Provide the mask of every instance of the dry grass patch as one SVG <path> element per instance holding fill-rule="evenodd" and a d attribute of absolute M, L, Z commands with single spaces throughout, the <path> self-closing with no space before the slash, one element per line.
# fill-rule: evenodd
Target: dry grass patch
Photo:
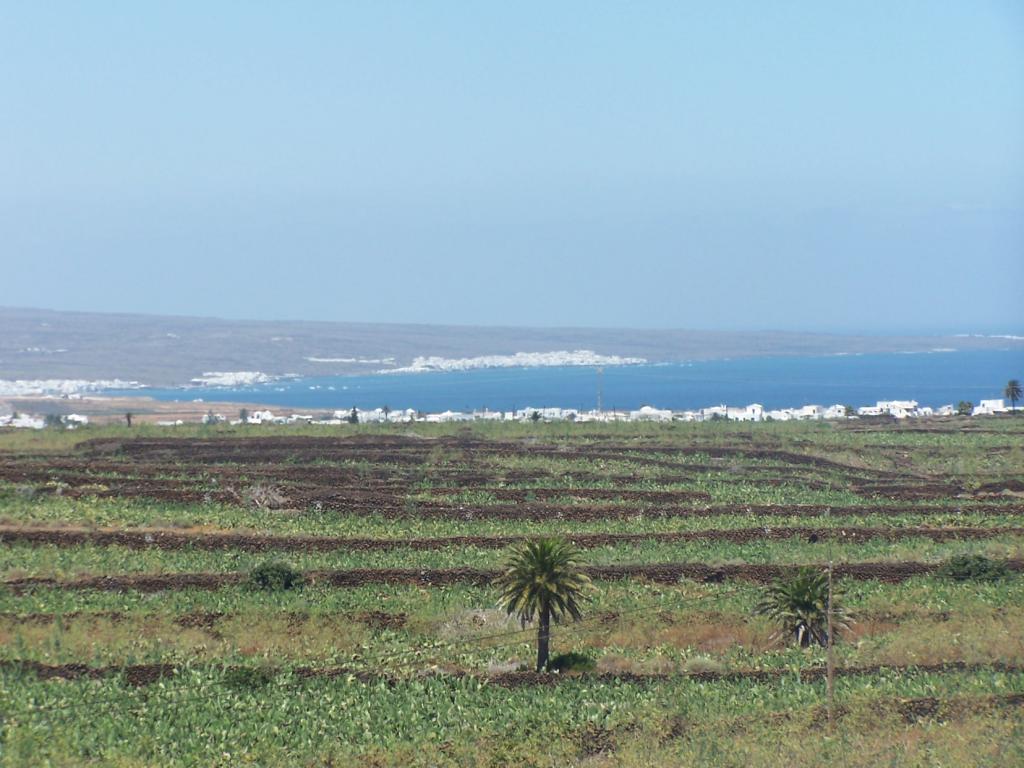
<path fill-rule="evenodd" d="M 230 616 L 214 622 L 182 622 L 179 617 L 150 615 L 138 618 L 131 617 L 81 616 L 60 621 L 24 622 L 0 619 L 0 646 L 24 648 L 32 657 L 51 656 L 57 659 L 79 660 L 93 658 L 99 649 L 108 663 L 147 658 L 183 656 L 191 659 L 210 660 L 240 655 L 299 661 L 312 661 L 329 658 L 339 652 L 351 652 L 373 641 L 373 629 L 339 616 L 300 618 L 293 616 Z"/>
<path fill-rule="evenodd" d="M 754 652 L 761 652 L 775 646 L 776 642 L 772 638 L 773 628 L 764 620 L 723 617 L 713 623 L 704 623 L 685 621 L 667 624 L 662 621 L 639 620 L 627 622 L 621 619 L 619 624 L 608 632 L 595 635 L 590 642 L 595 647 L 647 648 L 668 646 L 683 649 L 693 649 L 707 653 L 718 653 L 739 647 Z"/>
<path fill-rule="evenodd" d="M 857 648 L 858 661 L 862 663 L 896 664 L 931 664 L 954 660 L 976 663 L 1002 662 L 1016 664 L 1024 663 L 1024 616 L 1016 612 L 1010 615 L 996 615 L 965 617 L 955 616 L 943 621 L 925 620 L 907 622 L 898 626 L 895 631 L 862 637 Z"/>

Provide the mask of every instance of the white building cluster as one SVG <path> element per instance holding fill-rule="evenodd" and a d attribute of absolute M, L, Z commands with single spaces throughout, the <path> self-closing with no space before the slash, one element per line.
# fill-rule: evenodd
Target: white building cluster
<path fill-rule="evenodd" d="M 42 429 L 47 426 L 47 417 L 34 414 L 12 412 L 8 414 L 0 414 L 0 427 Z M 73 413 L 56 417 L 62 426 L 68 429 L 72 429 L 87 425 L 89 421 L 89 416 Z"/>
<path fill-rule="evenodd" d="M 956 415 L 956 410 L 952 404 L 935 409 L 920 405 L 915 401 L 878 401 L 876 405 L 852 409 L 840 403 L 828 406 L 807 405 L 796 408 L 766 409 L 761 405 L 734 406 L 720 405 L 694 410 L 673 411 L 645 405 L 636 410 L 588 411 L 555 407 L 528 407 L 512 411 L 479 410 L 424 413 L 411 409 L 395 410 L 379 408 L 367 410 L 356 409 L 336 410 L 329 416 L 318 417 L 308 414 L 276 415 L 268 410 L 249 413 L 247 422 L 251 424 L 292 424 L 301 422 L 326 425 L 334 425 L 351 422 L 353 411 L 358 424 L 390 423 L 443 423 L 485 421 L 515 422 L 538 421 L 552 422 L 561 421 L 581 423 L 592 422 L 699 422 L 721 420 L 750 422 L 828 420 L 878 416 L 890 416 L 898 419 Z M 985 400 L 973 409 L 972 415 L 991 415 L 1010 412 L 1001 400 Z M 227 421 L 221 414 L 214 414 L 213 422 Z M 242 420 L 232 420 L 230 424 L 240 424 Z M 206 424 L 210 417 L 206 416 L 203 420 Z"/>
<path fill-rule="evenodd" d="M 695 410 L 674 411 L 645 405 L 636 410 L 588 411 L 555 407 L 528 407 L 512 411 L 477 410 L 464 412 L 448 410 L 438 413 L 422 413 L 412 409 L 394 410 L 388 408 L 335 410 L 331 413 L 316 415 L 305 413 L 276 414 L 270 410 L 255 410 L 246 414 L 245 424 L 296 424 L 339 425 L 352 422 L 353 418 L 360 424 L 393 423 L 447 423 L 480 421 L 525 422 L 541 421 L 548 422 L 700 422 L 721 420 L 749 422 L 828 420 L 869 417 L 919 418 L 956 415 L 957 409 L 951 404 L 936 408 L 921 406 L 914 400 L 878 401 L 874 406 L 864 406 L 853 410 L 839 403 L 830 406 L 806 405 L 797 408 L 765 409 L 760 403 L 741 406 L 718 405 Z M 42 415 L 12 414 L 0 415 L 0 427 L 43 429 L 47 424 Z M 971 416 L 990 416 L 1012 412 L 1002 399 L 981 400 L 971 411 Z M 228 423 L 232 425 L 242 425 L 242 418 L 230 419 L 223 414 L 211 411 L 200 419 L 203 424 Z M 71 429 L 90 423 L 87 416 L 72 414 L 60 417 L 64 426 Z M 156 422 L 158 426 L 178 426 L 186 423 L 180 419 Z"/>

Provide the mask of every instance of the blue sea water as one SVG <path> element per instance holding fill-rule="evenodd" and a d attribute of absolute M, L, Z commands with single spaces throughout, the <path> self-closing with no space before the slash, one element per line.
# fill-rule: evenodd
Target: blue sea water
<path fill-rule="evenodd" d="M 813 404 L 869 405 L 884 399 L 913 399 L 930 406 L 1000 397 L 1009 378 L 1024 379 L 1024 350 L 805 357 L 752 358 L 685 363 L 606 367 L 601 377 L 604 409 L 634 409 L 644 405 L 683 410 L 722 404 L 741 405 L 757 402 L 770 409 Z M 431 412 L 480 409 L 509 410 L 531 406 L 554 406 L 589 410 L 596 406 L 600 375 L 591 367 L 555 367 L 549 368 L 487 369 L 459 372 L 312 377 L 237 388 L 148 389 L 141 392 L 161 400 L 255 402 L 310 410 L 389 407 Z"/>

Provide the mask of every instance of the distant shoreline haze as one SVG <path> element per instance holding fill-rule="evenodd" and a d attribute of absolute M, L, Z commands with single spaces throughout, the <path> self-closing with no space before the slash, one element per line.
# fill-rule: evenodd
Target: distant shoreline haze
<path fill-rule="evenodd" d="M 578 358 L 600 366 L 602 358 L 611 364 L 616 358 L 664 363 L 769 357 L 795 357 L 937 351 L 1024 350 L 1024 335 L 875 336 L 761 331 L 736 332 L 716 331 L 555 328 L 520 328 L 351 323 L 244 321 L 186 317 L 67 312 L 39 309 L 0 308 L 0 380 L 122 380 L 159 388 L 185 386 L 211 372 L 254 372 L 273 378 L 288 375 L 311 377 L 373 374 L 383 370 L 413 366 L 417 359 L 452 361 L 523 355 L 541 358 L 557 353 L 589 353 Z"/>

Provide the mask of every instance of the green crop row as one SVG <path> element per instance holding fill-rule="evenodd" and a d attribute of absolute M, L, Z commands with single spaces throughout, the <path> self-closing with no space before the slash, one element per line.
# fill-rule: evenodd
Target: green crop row
<path fill-rule="evenodd" d="M 285 764 L 365 761 L 380 758 L 394 764 L 458 763 L 475 757 L 491 761 L 553 765 L 578 759 L 587 735 L 616 735 L 648 745 L 648 751 L 672 738 L 673 724 L 684 723 L 695 729 L 722 721 L 757 723 L 774 712 L 809 718 L 824 704 L 824 685 L 786 678 L 770 683 L 744 681 L 710 684 L 686 680 L 652 685 L 575 680 L 547 689 L 528 688 L 508 690 L 469 679 L 427 678 L 391 685 L 344 679 L 306 679 L 284 676 L 263 684 L 241 685 L 219 670 L 196 667 L 158 686 L 132 688 L 115 679 L 41 683 L 28 674 L 4 673 L 0 680 L 0 698 L 8 703 L 2 726 L 3 762 L 8 765 L 84 762 L 190 765 Z M 929 674 L 909 672 L 842 678 L 836 682 L 836 697 L 846 708 L 867 709 L 905 697 L 965 697 L 1024 691 L 1024 675 L 999 673 Z M 1000 741 L 1013 754 L 1008 733 Z"/>
<path fill-rule="evenodd" d="M 165 611 L 176 614 L 200 611 L 242 612 L 289 611 L 332 613 L 378 610 L 426 616 L 443 615 L 453 611 L 493 607 L 498 599 L 490 587 L 462 584 L 426 588 L 402 584 L 370 584 L 343 589 L 315 586 L 283 592 L 265 592 L 238 585 L 212 590 L 175 590 L 157 593 L 90 591 L 71 591 L 58 588 L 39 587 L 21 594 L 0 588 L 0 613 L 67 613 L 79 611 Z M 1024 579 L 1017 577 L 993 583 L 947 581 L 934 576 L 918 576 L 896 584 L 840 579 L 849 606 L 856 612 L 964 612 L 975 606 L 1007 608 L 1024 606 Z M 704 610 L 748 612 L 763 588 L 755 584 L 740 581 L 721 584 L 705 584 L 684 580 L 673 586 L 629 579 L 596 583 L 594 597 L 588 607 L 589 611 L 616 611 L 644 605 L 656 611 L 688 605 L 690 601 L 698 601 Z"/>
<path fill-rule="evenodd" d="M 370 665 L 391 654 L 422 667 L 445 662 L 477 671 L 514 656 L 529 659 L 532 631 L 523 632 L 497 608 L 497 593 L 491 588 L 462 586 L 425 589 L 407 586 L 368 585 L 344 591 L 313 587 L 281 593 L 268 593 L 237 586 L 209 592 L 185 590 L 159 594 L 86 592 L 40 589 L 28 594 L 6 596 L 0 603 L 0 635 L 7 658 L 34 658 L 53 662 L 118 660 L 136 662 L 199 657 L 250 658 L 304 658 L 349 665 Z M 665 586 L 623 581 L 599 584 L 581 622 L 556 629 L 556 645 L 562 649 L 596 650 L 611 663 L 617 653 L 649 670 L 675 669 L 698 653 L 708 653 L 738 667 L 802 664 L 809 654 L 771 640 L 772 627 L 751 613 L 763 590 L 751 584 Z M 858 620 L 852 635 L 838 647 L 839 657 L 853 663 L 1023 659 L 1024 587 L 1020 579 L 994 584 L 962 584 L 919 578 L 895 586 L 866 582 L 839 582 L 843 602 Z M 182 616 L 214 612 L 221 614 L 214 636 L 173 623 Z M 357 618 L 365 611 L 382 611 L 405 620 L 389 629 L 373 629 Z M 10 615 L 53 614 L 53 619 L 22 621 Z"/>
<path fill-rule="evenodd" d="M 999 559 L 1024 557 L 1024 536 L 1003 535 L 988 539 L 937 542 L 924 538 L 909 538 L 892 541 L 873 539 L 855 543 L 820 541 L 812 544 L 800 538 L 783 541 L 761 541 L 740 544 L 720 541 L 664 543 L 650 540 L 595 548 L 587 551 L 584 560 L 593 565 L 644 564 L 697 562 L 711 565 L 820 563 L 832 558 L 835 562 L 908 561 L 940 562 L 959 554 L 979 554 Z M 246 572 L 275 556 L 271 553 L 255 553 L 232 550 L 215 551 L 187 548 L 176 550 L 145 549 L 137 550 L 119 546 L 80 545 L 66 548 L 52 545 L 9 544 L 0 546 L 0 578 L 39 576 L 65 578 L 87 575 L 110 575 L 132 573 Z M 381 551 L 288 552 L 278 556 L 300 570 L 335 570 L 359 568 L 499 568 L 507 555 L 504 550 L 469 546 L 454 546 L 433 550 L 417 550 L 404 547 Z"/>
<path fill-rule="evenodd" d="M 410 615 L 390 614 L 397 623 L 381 626 L 381 618 L 357 613 L 297 613 L 269 610 L 213 615 L 167 613 L 156 605 L 149 611 L 18 617 L 0 615 L 0 658 L 100 665 L 135 663 L 186 663 L 198 659 L 240 665 L 294 663 L 386 671 L 402 675 L 420 674 L 435 668 L 484 674 L 530 664 L 536 628 L 522 628 L 493 605 L 466 607 L 452 605 L 432 613 L 424 609 Z M 588 610 L 581 621 L 556 626 L 553 645 L 558 652 L 576 651 L 593 659 L 599 671 L 675 673 L 694 670 L 789 669 L 825 663 L 822 649 L 797 649 L 766 619 L 751 615 L 752 601 L 744 611 L 708 611 L 698 599 L 674 603 L 653 599 L 650 605 L 618 604 L 619 611 Z M 834 651 L 840 666 L 939 663 L 951 661 L 1024 664 L 1024 613 L 1017 607 L 972 606 L 956 614 L 908 612 L 862 613 L 840 638 Z"/>
<path fill-rule="evenodd" d="M 28 496 L 0 486 L 0 522 L 11 524 L 45 524 L 111 527 L 206 527 L 277 533 L 389 538 L 422 538 L 461 535 L 522 535 L 565 532 L 569 524 L 553 515 L 550 521 L 486 519 L 477 512 L 462 519 L 417 517 L 413 506 L 408 517 L 394 519 L 376 515 L 348 515 L 327 510 L 278 511 L 253 509 L 223 504 L 180 504 L 141 500 L 94 498 L 73 499 L 59 496 Z M 949 505 L 924 502 L 913 504 L 920 511 L 895 515 L 879 514 L 822 516 L 737 514 L 681 517 L 661 517 L 638 510 L 629 518 L 571 522 L 573 533 L 647 533 L 769 526 L 775 528 L 786 526 L 839 527 L 850 526 L 1024 526 L 1024 516 L 986 511 L 974 513 L 970 504 Z M 876 505 L 861 504 L 867 513 Z M 1008 511 L 1020 505 L 1005 504 Z"/>

